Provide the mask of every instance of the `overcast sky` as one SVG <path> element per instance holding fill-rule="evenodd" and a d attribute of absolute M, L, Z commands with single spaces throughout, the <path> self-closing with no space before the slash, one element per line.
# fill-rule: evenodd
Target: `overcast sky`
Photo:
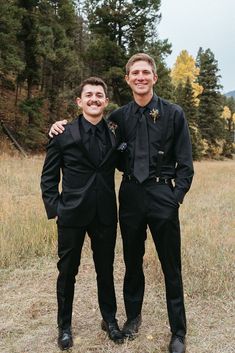
<path fill-rule="evenodd" d="M 220 83 L 224 86 L 223 93 L 233 90 L 235 90 L 235 0 L 161 0 L 162 5 L 160 10 L 162 14 L 162 19 L 159 26 L 159 33 L 160 39 L 164 39 L 168 38 L 172 45 L 172 54 L 166 58 L 167 65 L 171 68 L 180 52 L 185 48 L 195 59 L 200 46 L 204 49 L 210 48 L 214 54 L 220 70 L 221 79 Z"/>

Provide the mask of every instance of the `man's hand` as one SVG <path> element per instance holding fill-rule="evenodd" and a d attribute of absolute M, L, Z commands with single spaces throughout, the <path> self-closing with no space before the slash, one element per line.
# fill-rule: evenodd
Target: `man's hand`
<path fill-rule="evenodd" d="M 63 125 L 65 125 L 69 122 L 66 120 L 62 120 L 60 121 L 56 121 L 51 127 L 49 133 L 49 135 L 52 139 L 54 135 L 56 135 L 60 134 L 64 132 L 64 128 Z"/>

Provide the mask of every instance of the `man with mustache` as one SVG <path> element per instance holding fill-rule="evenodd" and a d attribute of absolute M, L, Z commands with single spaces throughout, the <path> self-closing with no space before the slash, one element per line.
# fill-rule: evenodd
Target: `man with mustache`
<path fill-rule="evenodd" d="M 184 353 L 186 348 L 185 340 L 186 332 L 186 317 L 185 313 L 181 267 L 180 230 L 178 210 L 186 193 L 190 188 L 193 176 L 192 150 L 187 122 L 181 108 L 162 99 L 153 93 L 153 88 L 157 81 L 156 65 L 152 57 L 142 52 L 131 56 L 126 66 L 126 81 L 132 91 L 134 100 L 112 113 L 109 118 L 119 126 L 121 138 L 127 147 L 123 153 L 122 167 L 124 172 L 119 194 L 119 216 L 126 270 L 124 282 L 124 299 L 127 318 L 123 328 L 123 334 L 130 339 L 134 338 L 137 333 L 142 321 L 141 311 L 143 302 L 145 281 L 143 270 L 143 260 L 146 236 L 148 226 L 152 235 L 164 275 L 165 281 L 168 316 L 172 334 L 169 346 L 170 353 Z M 54 123 L 49 134 L 63 132 L 63 125 L 66 121 Z"/>
<path fill-rule="evenodd" d="M 78 94 L 77 103 L 82 110 L 82 114 L 70 124 L 66 126 L 64 133 L 51 139 L 48 145 L 46 157 L 41 178 L 42 195 L 48 218 L 57 218 L 58 236 L 58 267 L 59 273 L 57 281 L 58 321 L 59 334 L 58 339 L 58 344 L 62 351 L 68 349 L 73 345 L 71 326 L 75 278 L 79 269 L 82 248 L 86 232 L 90 238 L 97 278 L 98 300 L 102 318 L 101 326 L 108 334 L 110 339 L 117 343 L 123 343 L 123 336 L 118 326 L 116 318 L 116 301 L 113 277 L 113 271 L 114 251 L 116 239 L 117 215 L 116 198 L 114 186 L 114 174 L 117 158 L 117 140 L 107 123 L 103 118 L 104 109 L 108 103 L 106 84 L 100 78 L 92 77 L 81 83 Z M 61 171 L 62 173 L 62 193 L 58 189 Z"/>

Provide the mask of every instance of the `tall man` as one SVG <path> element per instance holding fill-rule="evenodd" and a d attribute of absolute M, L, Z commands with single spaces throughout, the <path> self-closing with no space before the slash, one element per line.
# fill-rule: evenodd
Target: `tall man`
<path fill-rule="evenodd" d="M 153 88 L 158 79 L 154 59 L 142 52 L 131 57 L 126 66 L 126 74 L 125 78 L 132 91 L 134 100 L 111 114 L 110 119 L 119 126 L 122 141 L 126 143 L 127 147 L 123 153 L 123 178 L 119 193 L 119 217 L 123 243 L 124 258 L 126 269 L 124 284 L 124 299 L 127 318 L 123 328 L 124 335 L 132 339 L 138 331 L 141 324 L 141 314 L 144 292 L 143 258 L 145 250 L 146 231 L 149 226 L 162 268 L 165 280 L 167 308 L 172 335 L 168 349 L 172 353 L 185 353 L 186 322 L 181 271 L 180 232 L 178 209 L 191 185 L 193 173 L 191 146 L 187 122 L 181 108 L 162 99 L 154 94 Z M 53 126 L 52 132 L 63 132 L 63 127 L 61 123 Z"/>
<path fill-rule="evenodd" d="M 58 267 L 59 273 L 57 281 L 58 321 L 59 334 L 58 339 L 58 345 L 63 350 L 70 348 L 73 344 L 71 327 L 75 277 L 78 271 L 85 234 L 87 232 L 90 238 L 97 277 L 98 298 L 101 314 L 103 319 L 101 325 L 103 330 L 107 331 L 110 339 L 117 343 L 123 343 L 123 337 L 120 331 L 115 317 L 116 313 L 116 302 L 113 277 L 114 250 L 116 239 L 117 216 L 116 199 L 114 185 L 114 172 L 116 164 L 116 138 L 103 119 L 103 112 L 108 102 L 106 84 L 99 78 L 91 77 L 80 84 L 77 102 L 83 113 L 72 123 L 66 126 L 64 134 L 57 136 L 49 142 L 47 153 L 41 177 L 41 183 L 42 195 L 48 218 L 57 218 L 58 234 L 58 252 L 59 258 Z M 62 182 L 62 193 L 58 191 L 61 170 L 63 175 Z"/>

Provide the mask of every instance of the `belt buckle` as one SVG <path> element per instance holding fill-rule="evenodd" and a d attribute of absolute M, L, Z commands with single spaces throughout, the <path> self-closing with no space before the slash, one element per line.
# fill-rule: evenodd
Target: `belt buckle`
<path fill-rule="evenodd" d="M 160 177 L 155 177 L 156 184 L 157 182 L 158 184 L 161 180 L 164 181 L 164 184 L 168 184 L 168 179 L 164 178 L 163 177 L 160 181 Z"/>

